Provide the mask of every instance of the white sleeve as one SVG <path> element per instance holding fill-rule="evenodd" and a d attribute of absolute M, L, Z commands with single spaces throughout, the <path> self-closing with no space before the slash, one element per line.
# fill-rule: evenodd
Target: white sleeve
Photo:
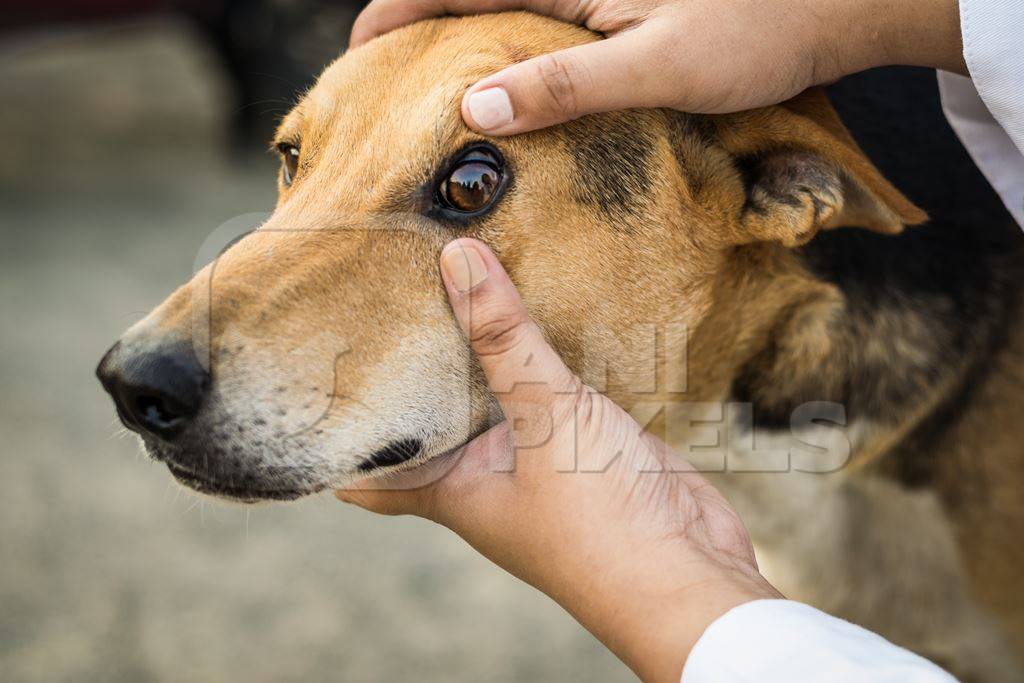
<path fill-rule="evenodd" d="M 961 29 L 966 64 L 980 96 L 993 116 L 1013 141 L 1019 153 L 1024 154 L 1024 3 L 1019 0 L 960 0 Z"/>
<path fill-rule="evenodd" d="M 759 600 L 735 607 L 711 624 L 695 645 L 686 663 L 681 679 L 682 683 L 817 683 L 823 680 L 832 683 L 956 683 L 954 678 L 927 660 L 893 644 L 878 635 L 801 603 L 785 600 Z"/>
<path fill-rule="evenodd" d="M 1024 228 L 1024 0 L 959 0 L 964 55 L 971 79 L 940 71 L 939 82 L 943 105 L 948 120 L 977 165 L 997 192 L 1017 222 Z"/>

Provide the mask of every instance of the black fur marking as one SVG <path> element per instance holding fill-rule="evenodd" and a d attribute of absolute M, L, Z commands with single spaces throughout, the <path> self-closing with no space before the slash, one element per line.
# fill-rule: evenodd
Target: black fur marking
<path fill-rule="evenodd" d="M 655 141 L 651 133 L 635 125 L 629 126 L 623 117 L 596 118 L 586 127 L 567 126 L 568 134 L 566 144 L 574 164 L 574 176 L 572 184 L 572 196 L 578 202 L 596 207 L 610 219 L 621 219 L 635 213 L 648 204 L 652 185 L 650 174 Z"/>
<path fill-rule="evenodd" d="M 406 439 L 394 442 L 376 452 L 358 466 L 361 471 L 368 471 L 379 468 L 395 466 L 412 459 L 419 455 L 422 450 L 422 441 L 415 439 Z"/>
<path fill-rule="evenodd" d="M 750 360 L 733 382 L 733 397 L 754 404 L 755 426 L 770 429 L 787 428 L 793 408 L 812 399 L 845 404 L 851 421 L 861 418 L 887 421 L 930 397 L 942 378 L 953 374 L 966 384 L 985 374 L 987 364 L 1003 344 L 1024 276 L 1021 255 L 1024 238 L 1015 226 L 1007 226 L 1008 237 L 1013 236 L 1016 246 L 994 239 L 999 229 L 936 222 L 892 237 L 855 229 L 825 232 L 797 252 L 816 276 L 839 287 L 846 301 L 844 315 L 829 324 L 836 351 L 819 368 L 811 367 L 781 387 L 766 379 L 780 352 L 771 341 Z M 877 352 L 880 345 L 888 350 L 883 356 Z"/>

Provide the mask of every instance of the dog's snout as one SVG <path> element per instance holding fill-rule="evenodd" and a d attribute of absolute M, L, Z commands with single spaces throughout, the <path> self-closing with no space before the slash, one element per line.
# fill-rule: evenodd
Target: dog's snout
<path fill-rule="evenodd" d="M 187 345 L 178 344 L 140 352 L 130 352 L 119 342 L 107 352 L 97 368 L 97 375 L 106 390 L 112 396 L 120 419 L 129 429 L 150 434 L 165 440 L 171 440 L 180 433 L 198 412 L 209 387 L 209 377 Z"/>

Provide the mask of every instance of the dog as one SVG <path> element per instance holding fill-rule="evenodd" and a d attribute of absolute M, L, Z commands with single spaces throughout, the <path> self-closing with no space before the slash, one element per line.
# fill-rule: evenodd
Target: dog
<path fill-rule="evenodd" d="M 488 243 L 516 282 L 532 315 L 569 366 L 689 458 L 706 465 L 747 523 L 766 573 L 786 594 L 855 621 L 942 664 L 966 680 L 1003 681 L 1021 677 L 1016 658 L 1024 642 L 1024 594 L 1017 583 L 1024 557 L 1017 541 L 1024 521 L 1024 423 L 1015 415 L 1024 386 L 1024 330 L 1019 323 L 1024 265 L 1019 238 L 994 239 L 980 227 L 952 232 L 902 195 L 861 152 L 821 91 L 810 91 L 782 105 L 729 115 L 690 115 L 662 109 L 595 114 L 539 132 L 492 140 L 467 129 L 458 113 L 462 93 L 481 76 L 542 53 L 598 39 L 584 29 L 522 12 L 425 21 L 394 31 L 342 55 L 282 121 L 273 144 L 282 157 L 277 207 L 266 223 L 230 248 L 130 330 L 107 352 L 97 371 L 123 422 L 179 481 L 198 491 L 239 501 L 288 500 L 417 464 L 453 450 L 501 419 L 500 411 L 449 310 L 436 265 L 440 249 L 453 238 L 468 234 Z M 697 419 L 712 425 L 723 453 L 701 451 L 716 439 L 695 439 Z"/>

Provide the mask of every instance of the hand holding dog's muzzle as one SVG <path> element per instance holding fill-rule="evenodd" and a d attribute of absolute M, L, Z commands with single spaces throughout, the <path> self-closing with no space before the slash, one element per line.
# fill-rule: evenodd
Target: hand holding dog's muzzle
<path fill-rule="evenodd" d="M 474 240 L 457 240 L 446 247 L 441 256 L 441 270 L 453 312 L 468 339 L 507 420 L 464 447 L 410 470 L 386 475 L 386 480 L 369 479 L 338 493 L 339 498 L 378 512 L 419 514 L 443 523 L 447 504 L 457 504 L 462 512 L 473 502 L 468 481 L 486 476 L 486 492 L 474 514 L 486 515 L 497 506 L 494 498 L 514 473 L 521 478 L 536 470 L 545 475 L 552 469 L 543 451 L 553 451 L 551 440 L 559 436 L 555 424 L 571 416 L 580 391 L 588 391 L 549 345 L 535 322 L 531 319 L 513 283 L 488 248 Z M 458 496 L 449 495 L 447 489 L 458 487 Z M 514 439 L 509 425 L 515 425 Z"/>
<path fill-rule="evenodd" d="M 645 680 L 678 680 L 685 655 L 709 623 L 732 607 L 751 600 L 779 595 L 758 572 L 749 538 L 739 518 L 717 490 L 669 452 L 666 445 L 645 432 L 625 411 L 586 385 L 569 370 L 530 317 L 513 283 L 492 252 L 476 240 L 460 239 L 447 246 L 441 257 L 441 269 L 453 310 L 505 415 L 506 421 L 456 451 L 408 471 L 388 475 L 387 486 L 370 479 L 335 494 L 340 499 L 383 514 L 416 514 L 449 527 L 492 561 L 553 597 Z"/>

